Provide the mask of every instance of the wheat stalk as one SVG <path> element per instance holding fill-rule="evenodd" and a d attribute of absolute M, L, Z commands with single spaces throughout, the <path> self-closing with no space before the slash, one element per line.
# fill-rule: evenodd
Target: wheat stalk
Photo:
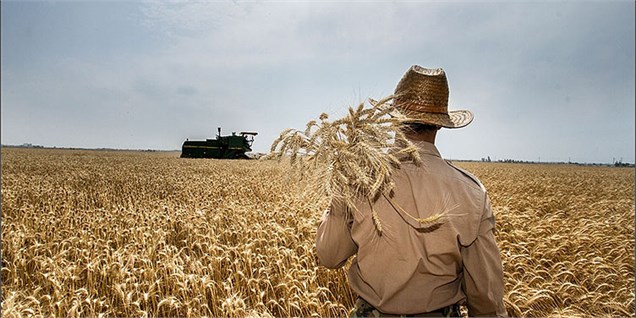
<path fill-rule="evenodd" d="M 400 122 L 389 114 L 394 109 L 390 103 L 394 96 L 389 96 L 378 101 L 370 100 L 368 108 L 363 101 L 355 108 L 349 106 L 348 113 L 343 117 L 330 122 L 328 114 L 320 114 L 319 120 L 309 121 L 304 131 L 289 129 L 284 130 L 272 145 L 270 157 L 289 158 L 296 171 L 311 171 L 311 175 L 307 180 L 309 196 L 326 197 L 345 203 L 347 207 L 356 210 L 356 202 L 362 198 L 369 198 L 374 202 L 384 193 L 389 193 L 393 188 L 392 175 L 402 162 L 412 162 L 419 165 L 421 161 L 417 148 L 400 130 Z M 380 223 L 376 213 L 373 222 Z M 304 160 L 297 160 L 300 156 Z"/>
<path fill-rule="evenodd" d="M 289 158 L 292 167 L 308 186 L 305 196 L 313 200 L 326 197 L 333 201 L 343 202 L 347 208 L 347 213 L 357 212 L 357 202 L 366 197 L 371 206 L 371 216 L 377 232 L 382 235 L 382 222 L 372 203 L 385 194 L 390 194 L 394 187 L 392 177 L 395 170 L 404 162 L 411 162 L 420 165 L 421 161 L 417 147 L 401 132 L 401 123 L 389 114 L 395 109 L 390 103 L 394 96 L 389 96 L 377 101 L 368 99 L 368 108 L 363 101 L 355 108 L 349 106 L 348 113 L 343 117 L 330 122 L 328 114 L 322 113 L 318 120 L 310 120 L 303 132 L 291 129 L 284 130 L 272 145 L 269 157 Z M 304 160 L 297 160 L 300 155 Z"/>

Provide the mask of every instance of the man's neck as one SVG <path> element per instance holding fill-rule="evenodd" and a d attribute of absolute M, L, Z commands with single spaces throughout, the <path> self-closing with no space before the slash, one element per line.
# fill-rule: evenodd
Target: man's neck
<path fill-rule="evenodd" d="M 436 131 L 428 133 L 412 134 L 406 134 L 407 138 L 413 141 L 423 141 L 435 144 L 436 135 Z"/>

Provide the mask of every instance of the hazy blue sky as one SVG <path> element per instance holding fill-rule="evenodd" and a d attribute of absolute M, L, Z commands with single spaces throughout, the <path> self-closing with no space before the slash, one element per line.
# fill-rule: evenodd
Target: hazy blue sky
<path fill-rule="evenodd" d="M 390 95 L 404 72 L 413 64 L 446 69 L 450 88 L 449 109 L 469 109 L 475 113 L 475 121 L 466 128 L 440 131 L 437 144 L 444 156 L 457 159 L 506 158 L 549 161 L 610 162 L 615 158 L 634 163 L 635 123 L 635 12 L 634 1 L 564 2 L 419 2 L 358 1 L 341 3 L 336 1 L 292 2 L 63 2 L 25 2 L 1 1 L 1 54 L 1 139 L 3 144 L 31 143 L 59 147 L 101 147 L 147 149 L 179 149 L 185 139 L 213 138 L 219 125 L 225 132 L 258 131 L 253 150 L 265 153 L 280 131 L 288 127 L 299 128 L 325 111 L 334 117 L 342 115 L 347 107 L 369 97 L 378 98 Z"/>

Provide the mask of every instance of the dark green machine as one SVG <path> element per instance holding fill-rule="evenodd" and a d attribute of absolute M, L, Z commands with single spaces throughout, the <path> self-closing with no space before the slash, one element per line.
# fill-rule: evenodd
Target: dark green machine
<path fill-rule="evenodd" d="M 221 128 L 219 127 L 216 139 L 207 139 L 204 141 L 191 141 L 187 140 L 183 143 L 182 148 L 181 158 L 205 158 L 228 159 L 246 159 L 250 158 L 245 154 L 253 149 L 251 148 L 256 132 L 242 132 L 238 135 L 235 133 L 229 136 L 221 136 Z"/>

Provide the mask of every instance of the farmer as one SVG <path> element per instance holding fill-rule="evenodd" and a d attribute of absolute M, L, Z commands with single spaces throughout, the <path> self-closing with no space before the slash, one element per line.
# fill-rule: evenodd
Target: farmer
<path fill-rule="evenodd" d="M 348 279 L 352 289 L 359 296 L 351 313 L 352 317 L 371 316 L 411 315 L 431 317 L 440 316 L 459 316 L 459 305 L 467 305 L 469 316 L 507 316 L 503 301 L 503 273 L 499 250 L 494 237 L 495 221 L 486 190 L 476 177 L 442 159 L 434 143 L 439 128 L 459 128 L 468 125 L 474 119 L 470 111 L 447 111 L 448 87 L 446 76 L 442 69 L 428 69 L 413 65 L 396 86 L 394 104 L 399 111 L 393 114 L 399 118 L 406 136 L 418 147 L 422 162 L 420 166 L 404 163 L 394 174 L 395 187 L 392 195 L 382 196 L 372 204 L 367 199 L 356 205 L 357 211 L 348 211 L 336 200 L 326 212 L 317 231 L 316 246 L 319 265 L 329 268 L 340 268 L 354 254 L 348 273 Z M 371 209 L 375 210 L 382 224 L 381 233 L 374 225 Z"/>

